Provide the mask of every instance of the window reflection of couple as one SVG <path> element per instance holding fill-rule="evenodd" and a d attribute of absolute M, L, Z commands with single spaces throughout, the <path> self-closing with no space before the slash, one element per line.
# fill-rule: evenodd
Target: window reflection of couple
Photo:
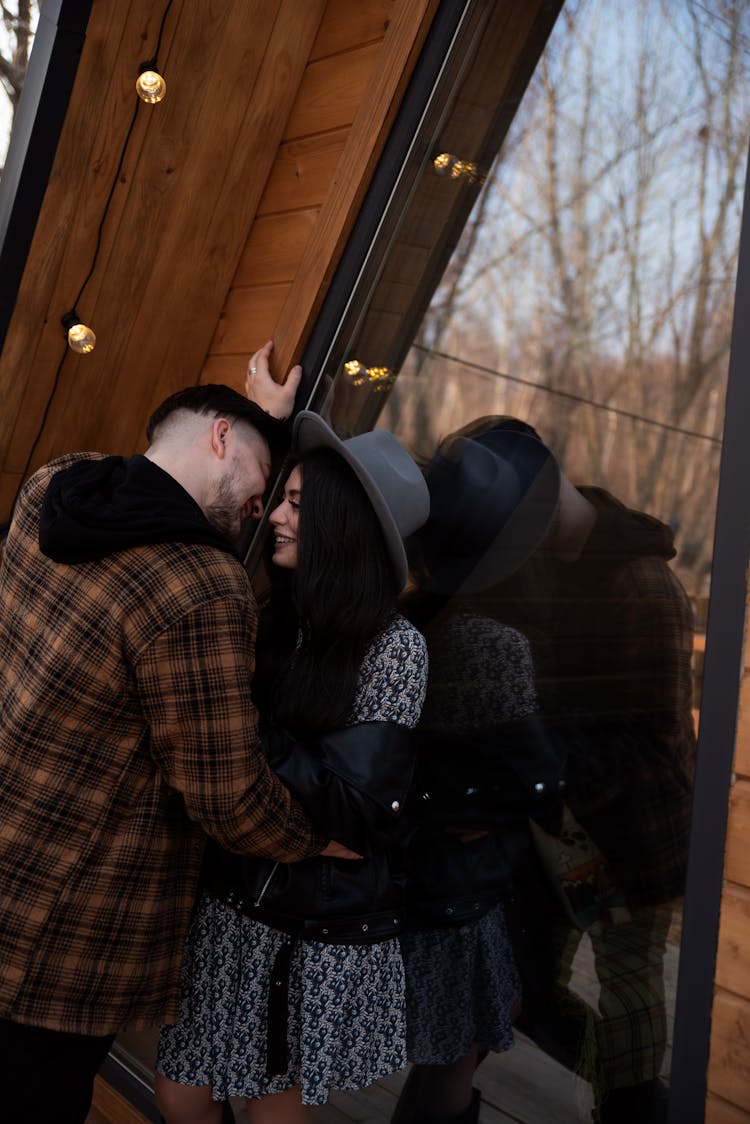
<path fill-rule="evenodd" d="M 437 857 L 437 827 L 488 828 L 491 837 L 467 845 L 486 850 L 489 865 L 475 870 L 476 891 L 487 888 L 482 876 L 505 865 L 505 877 L 497 879 L 493 932 L 471 943 L 469 926 L 457 929 L 449 956 L 439 959 L 448 938 L 425 932 L 405 936 L 409 1016 L 418 1040 L 411 1057 L 416 1063 L 396 1113 L 399 1120 L 446 1120 L 448 1105 L 456 1117 L 475 1118 L 474 1065 L 487 1049 L 502 1048 L 500 1019 L 487 1020 L 498 979 L 511 980 L 515 959 L 522 981 L 522 1007 L 516 1021 L 542 1048 L 593 1083 L 596 1119 L 606 1122 L 665 1121 L 668 1091 L 659 1079 L 667 1038 L 663 960 L 674 905 L 684 881 L 695 743 L 691 706 L 692 613 L 687 597 L 666 562 L 674 553 L 671 531 L 656 519 L 628 509 L 599 488 L 574 488 L 533 429 L 513 418 L 481 418 L 442 443 L 426 470 L 431 500 L 431 517 L 416 538 L 421 587 L 406 609 L 427 636 L 431 672 L 420 731 L 420 767 L 425 791 L 446 792 L 446 760 L 453 760 L 452 808 L 431 800 L 424 805 L 422 833 L 436 880 L 422 891 L 442 901 L 447 880 Z M 587 930 L 600 997 L 593 1008 L 571 986 L 573 959 Z M 543 807 L 519 806 L 514 776 L 525 756 L 527 790 L 544 784 L 549 800 Z M 471 947 L 474 990 L 461 989 L 457 977 L 469 961 L 463 943 Z M 548 756 L 556 757 L 567 781 L 554 802 L 555 772 Z M 424 1044 L 434 1023 L 443 1030 L 442 1054 L 434 1041 Z M 487 912 L 476 933 L 494 915 L 477 892 L 476 903 Z M 463 894 L 472 889 L 464 860 Z M 505 941 L 506 924 L 512 935 L 513 957 Z M 452 839 L 443 846 L 449 870 Z M 418 971 L 409 976 L 411 947 Z M 452 981 L 447 994 L 439 987 L 442 977 Z"/>

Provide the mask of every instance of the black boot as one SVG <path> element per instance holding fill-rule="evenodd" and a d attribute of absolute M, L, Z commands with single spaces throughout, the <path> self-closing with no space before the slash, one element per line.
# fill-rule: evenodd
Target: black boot
<path fill-rule="evenodd" d="M 596 1118 L 601 1124 L 666 1124 L 669 1102 L 669 1089 L 660 1079 L 656 1078 L 636 1085 L 609 1090 L 604 1096 Z"/>
<path fill-rule="evenodd" d="M 417 1110 L 419 1075 L 418 1067 L 412 1066 L 400 1093 L 389 1124 L 414 1124 L 415 1117 Z"/>
<path fill-rule="evenodd" d="M 414 1117 L 414 1124 L 478 1124 L 478 1120 L 481 1101 L 481 1094 L 479 1089 L 473 1087 L 470 1103 L 461 1113 L 451 1116 L 427 1116 L 417 1111 Z"/>

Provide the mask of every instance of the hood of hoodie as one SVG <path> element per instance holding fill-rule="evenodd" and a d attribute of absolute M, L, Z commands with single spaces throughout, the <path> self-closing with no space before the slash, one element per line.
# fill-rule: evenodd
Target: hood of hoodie
<path fill-rule="evenodd" d="M 580 486 L 577 490 L 597 509 L 598 517 L 584 548 L 584 556 L 617 562 L 632 558 L 646 556 L 656 556 L 668 560 L 675 556 L 674 536 L 670 527 L 653 516 L 627 507 L 603 489 L 589 486 Z"/>
<path fill-rule="evenodd" d="M 170 542 L 210 545 L 239 557 L 232 543 L 209 523 L 198 504 L 173 477 L 141 454 L 129 458 L 114 456 L 93 460 L 81 460 L 57 473 L 50 482 L 40 512 L 39 543 L 41 551 L 56 562 L 71 564 L 98 561 L 112 554 L 141 545 Z"/>

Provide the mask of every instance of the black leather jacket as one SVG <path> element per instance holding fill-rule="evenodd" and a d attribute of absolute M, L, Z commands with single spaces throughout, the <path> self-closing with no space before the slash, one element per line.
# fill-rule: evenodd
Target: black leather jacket
<path fill-rule="evenodd" d="M 540 718 L 534 715 L 462 734 L 419 727 L 414 736 L 419 752 L 412 817 L 418 825 L 410 840 L 407 852 L 409 924 L 414 928 L 462 925 L 479 918 L 509 893 L 514 870 L 525 859 L 531 843 L 528 821 L 531 816 L 552 829 L 557 821 L 565 792 L 564 758 L 554 737 Z M 462 843 L 458 829 L 487 832 L 483 837 Z"/>
<path fill-rule="evenodd" d="M 230 855 L 213 845 L 208 852 L 203 886 L 247 915 L 294 934 L 331 943 L 369 943 L 398 935 L 403 925 L 404 891 L 399 869 L 407 828 L 405 808 L 413 781 L 416 753 L 410 730 L 391 722 L 366 722 L 301 742 L 282 730 L 264 731 L 263 739 L 269 763 L 306 810 L 318 830 L 363 856 L 359 861 L 317 857 L 291 864 L 244 856 Z"/>

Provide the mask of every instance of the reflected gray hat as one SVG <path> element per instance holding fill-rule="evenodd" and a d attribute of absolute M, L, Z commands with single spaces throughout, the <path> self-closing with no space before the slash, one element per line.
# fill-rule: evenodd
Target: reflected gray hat
<path fill-rule="evenodd" d="M 302 411 L 295 417 L 292 440 L 293 453 L 300 455 L 322 448 L 334 450 L 349 465 L 364 489 L 382 529 L 388 552 L 401 590 L 408 578 L 408 565 L 403 540 L 421 527 L 429 516 L 429 495 L 426 483 L 417 465 L 390 431 L 379 429 L 341 440 L 320 416 L 310 411 Z"/>
<path fill-rule="evenodd" d="M 501 425 L 473 436 L 454 436 L 442 444 L 425 471 L 430 495 L 430 517 L 418 537 L 426 567 L 434 590 L 446 594 L 476 594 L 513 575 L 545 540 L 558 507 L 560 491 L 560 469 L 554 456 L 528 426 L 522 429 Z"/>

